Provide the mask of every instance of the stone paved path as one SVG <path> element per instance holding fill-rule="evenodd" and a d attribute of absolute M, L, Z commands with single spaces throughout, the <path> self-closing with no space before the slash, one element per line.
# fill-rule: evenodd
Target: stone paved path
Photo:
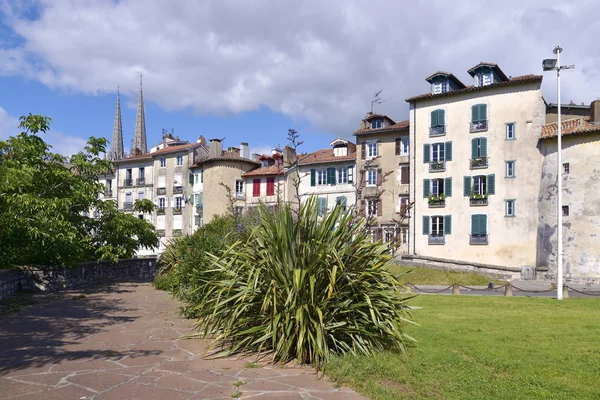
<path fill-rule="evenodd" d="M 165 293 L 154 289 L 148 284 L 119 284 L 93 291 L 86 291 L 86 298 L 77 298 L 78 292 L 68 292 L 43 296 L 39 303 L 24 310 L 18 314 L 0 319 L 0 399 L 99 399 L 166 399 L 170 400 L 197 399 L 303 399 L 344 400 L 365 399 L 347 388 L 337 388 L 325 379 L 318 380 L 311 368 L 285 368 L 262 365 L 258 368 L 248 368 L 252 359 L 228 359 L 204 360 L 206 343 L 198 339 L 182 339 L 182 335 L 191 333 L 191 322 L 178 316 L 178 303 Z"/>

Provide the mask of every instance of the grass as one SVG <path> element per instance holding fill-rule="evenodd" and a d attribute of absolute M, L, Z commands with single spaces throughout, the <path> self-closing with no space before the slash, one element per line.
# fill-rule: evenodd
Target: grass
<path fill-rule="evenodd" d="M 334 359 L 326 368 L 326 373 L 340 384 L 348 385 L 372 399 L 600 399 L 600 299 L 572 299 L 559 302 L 553 299 L 537 298 L 515 298 L 472 296 L 430 296 L 424 295 L 411 300 L 412 305 L 420 308 L 414 310 L 413 315 L 420 326 L 410 326 L 406 331 L 419 342 L 405 354 L 385 352 L 372 356 L 347 356 Z"/>
<path fill-rule="evenodd" d="M 455 283 L 467 286 L 487 286 L 491 281 L 495 284 L 503 284 L 505 282 L 482 275 L 473 273 L 431 269 L 432 268 L 407 267 L 396 265 L 389 267 L 395 275 L 400 275 L 399 280 L 404 283 L 409 282 L 416 285 L 449 285 Z"/>
<path fill-rule="evenodd" d="M 0 301 L 0 316 L 4 316 L 13 314 L 18 312 L 30 305 L 36 304 L 37 302 L 31 293 L 23 291 L 23 292 L 14 294 L 9 297 L 5 299 Z"/>

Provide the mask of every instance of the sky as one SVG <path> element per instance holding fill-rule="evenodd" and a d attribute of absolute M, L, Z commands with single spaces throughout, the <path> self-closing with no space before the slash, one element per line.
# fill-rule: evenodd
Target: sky
<path fill-rule="evenodd" d="M 285 145 L 288 128 L 296 129 L 304 142 L 299 151 L 306 152 L 324 148 L 336 137 L 350 138 L 370 108 L 374 93 L 382 90 L 383 103 L 375 106 L 375 112 L 384 113 L 396 121 L 408 119 L 408 105 L 403 99 L 431 90 L 424 78 L 438 70 L 451 72 L 468 85 L 472 81 L 466 71 L 481 61 L 498 63 L 507 75 L 541 74 L 541 59 L 554 57 L 552 50 L 559 43 L 563 48 L 561 63 L 577 65 L 561 75 L 563 102 L 588 103 L 600 97 L 600 0 L 530 0 L 526 1 L 416 0 L 302 0 L 294 1 L 272 0 L 41 0 L 0 0 L 0 140 L 17 133 L 18 117 L 30 113 L 52 117 L 51 132 L 44 138 L 59 152 L 68 156 L 80 150 L 89 136 L 103 136 L 111 140 L 117 90 L 120 86 L 125 149 L 130 147 L 133 134 L 140 73 L 143 79 L 148 146 L 160 142 L 162 129 L 173 130 L 178 137 L 194 142 L 200 135 L 210 138 L 225 138 L 224 146 L 239 146 L 240 142 L 250 142 L 251 152 L 265 152 L 277 145 Z M 556 81 L 554 73 L 544 73 L 543 92 L 547 101 L 556 102 Z"/>

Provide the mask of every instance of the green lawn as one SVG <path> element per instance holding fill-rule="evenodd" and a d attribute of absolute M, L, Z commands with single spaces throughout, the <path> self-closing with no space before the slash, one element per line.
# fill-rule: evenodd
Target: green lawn
<path fill-rule="evenodd" d="M 392 265 L 390 269 L 395 274 L 400 276 L 400 280 L 404 283 L 409 282 L 416 285 L 449 285 L 455 283 L 468 286 L 486 286 L 491 282 L 502 285 L 502 281 L 474 273 L 450 271 L 446 270 L 438 270 L 429 268 L 407 267 L 396 265 Z"/>
<path fill-rule="evenodd" d="M 406 331 L 419 341 L 406 355 L 385 352 L 369 357 L 343 357 L 335 359 L 326 367 L 326 373 L 339 382 L 350 386 L 372 399 L 600 399 L 600 299 L 573 299 L 558 301 L 553 299 L 468 296 L 442 296 L 422 295 L 410 301 L 411 306 L 422 307 L 413 311 L 414 320 L 421 326 L 411 326 Z"/>

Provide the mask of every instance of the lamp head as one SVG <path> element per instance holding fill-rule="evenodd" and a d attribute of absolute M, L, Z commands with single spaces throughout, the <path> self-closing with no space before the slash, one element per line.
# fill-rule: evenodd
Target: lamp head
<path fill-rule="evenodd" d="M 557 61 L 557 59 L 544 59 L 542 65 L 543 65 L 543 69 L 544 71 L 548 71 L 556 69 Z"/>

